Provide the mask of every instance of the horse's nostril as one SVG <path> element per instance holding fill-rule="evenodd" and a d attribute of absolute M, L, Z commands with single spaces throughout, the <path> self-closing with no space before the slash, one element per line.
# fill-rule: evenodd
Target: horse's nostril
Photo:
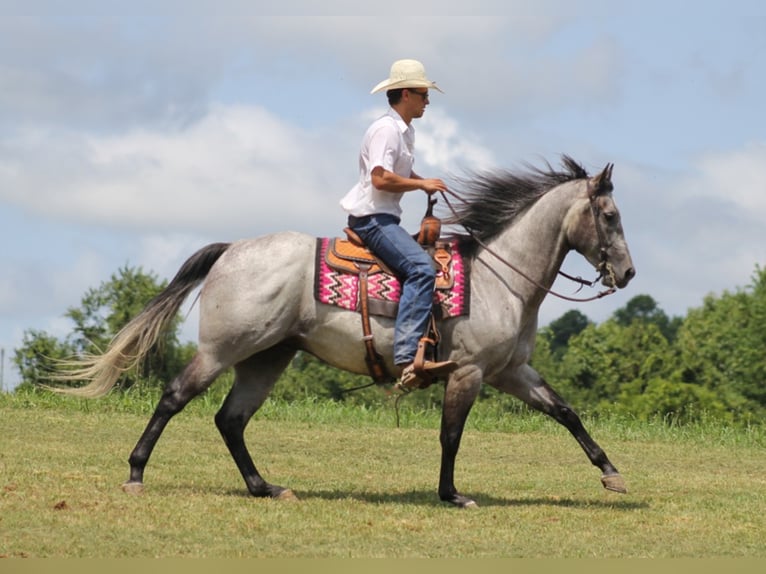
<path fill-rule="evenodd" d="M 632 279 L 636 274 L 635 269 L 633 268 L 629 268 L 625 273 L 625 279 L 628 280 Z"/>

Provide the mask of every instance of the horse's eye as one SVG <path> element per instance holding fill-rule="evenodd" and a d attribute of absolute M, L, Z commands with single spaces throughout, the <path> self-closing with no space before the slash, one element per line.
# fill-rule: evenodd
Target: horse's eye
<path fill-rule="evenodd" d="M 605 220 L 609 223 L 610 223 L 614 222 L 617 218 L 617 213 L 613 211 L 606 211 L 603 213 Z"/>

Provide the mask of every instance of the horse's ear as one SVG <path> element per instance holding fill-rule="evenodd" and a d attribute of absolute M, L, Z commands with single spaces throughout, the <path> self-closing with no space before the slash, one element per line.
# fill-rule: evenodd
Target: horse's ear
<path fill-rule="evenodd" d="M 609 162 L 600 173 L 592 178 L 590 183 L 591 189 L 591 194 L 596 194 L 609 192 L 613 190 L 613 186 L 611 180 L 614 164 Z"/>

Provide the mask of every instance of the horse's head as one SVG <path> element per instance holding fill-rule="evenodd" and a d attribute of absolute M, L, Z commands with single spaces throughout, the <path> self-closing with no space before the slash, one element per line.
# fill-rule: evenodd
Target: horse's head
<path fill-rule="evenodd" d="M 611 180 L 613 164 L 609 164 L 598 174 L 585 180 L 583 201 L 577 201 L 573 206 L 568 219 L 567 236 L 570 245 L 597 268 L 604 286 L 624 288 L 636 274 L 625 237 L 619 211 L 613 199 L 613 185 Z"/>

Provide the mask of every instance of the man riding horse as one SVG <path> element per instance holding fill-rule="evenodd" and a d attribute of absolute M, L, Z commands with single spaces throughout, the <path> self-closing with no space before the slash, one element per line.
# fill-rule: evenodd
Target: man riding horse
<path fill-rule="evenodd" d="M 370 93 L 386 90 L 389 106 L 387 113 L 373 122 L 364 135 L 359 156 L 359 181 L 341 200 L 341 205 L 348 214 L 348 225 L 377 257 L 397 275 L 403 284 L 394 333 L 394 363 L 402 369 L 399 384 L 403 388 L 418 388 L 423 382 L 422 378 L 447 375 L 457 367 L 456 362 L 424 360 L 416 365 L 418 347 L 426 344 L 432 309 L 436 273 L 431 258 L 408 232 L 400 224 L 402 211 L 400 201 L 405 192 L 422 190 L 429 194 L 448 190 L 442 179 L 421 177 L 413 171 L 415 131 L 411 120 L 422 117 L 429 102 L 429 88 L 443 91 L 426 77 L 423 65 L 415 60 L 398 60 L 391 66 L 389 78 L 376 85 Z"/>

